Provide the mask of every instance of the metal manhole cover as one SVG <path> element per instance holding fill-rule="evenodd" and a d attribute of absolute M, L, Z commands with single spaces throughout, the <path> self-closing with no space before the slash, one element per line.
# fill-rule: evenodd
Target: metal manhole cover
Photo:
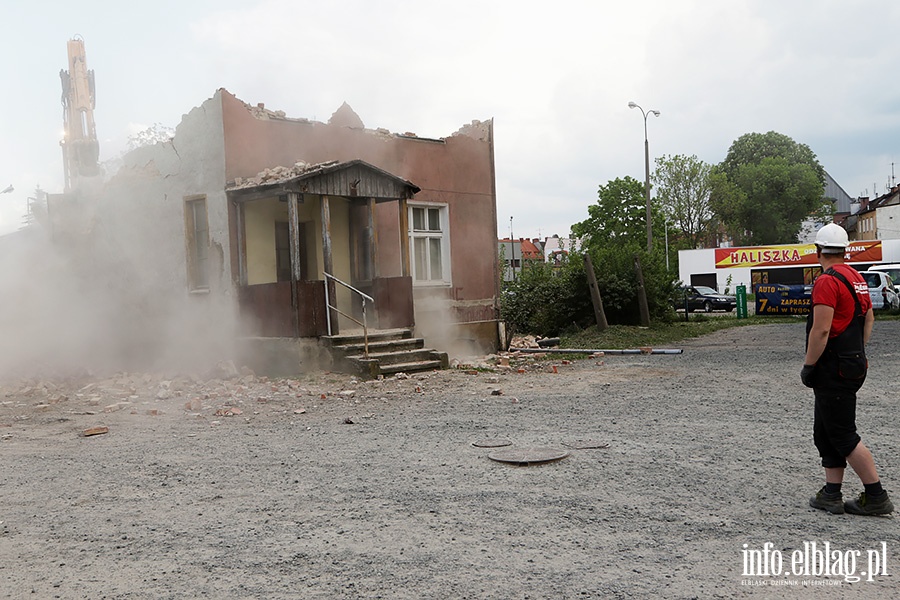
<path fill-rule="evenodd" d="M 477 447 L 492 448 L 509 446 L 513 443 L 510 440 L 502 438 L 490 438 L 488 439 L 484 439 L 478 440 L 472 443 L 472 445 Z"/>
<path fill-rule="evenodd" d="M 561 449 L 545 447 L 529 447 L 527 448 L 513 448 L 498 450 L 488 454 L 488 458 L 495 461 L 523 465 L 542 463 L 560 460 L 568 456 L 569 452 Z"/>
<path fill-rule="evenodd" d="M 591 449 L 603 449 L 609 447 L 609 443 L 592 440 L 575 440 L 567 442 L 563 442 L 563 445 L 570 448 L 578 450 Z"/>

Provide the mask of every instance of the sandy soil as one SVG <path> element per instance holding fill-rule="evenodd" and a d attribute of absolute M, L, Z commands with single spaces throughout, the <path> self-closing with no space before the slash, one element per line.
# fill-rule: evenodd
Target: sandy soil
<path fill-rule="evenodd" d="M 511 368 L 456 370 L 364 383 L 343 375 L 319 374 L 295 380 L 268 381 L 251 376 L 213 379 L 141 375 L 7 383 L 0 392 L 0 598 L 585 598 L 900 597 L 900 530 L 895 519 L 829 515 L 807 508 L 807 498 L 821 486 L 822 475 L 811 439 L 811 392 L 799 384 L 803 329 L 800 323 L 737 328 L 681 344 L 683 355 L 608 356 L 571 362 L 512 359 Z M 900 445 L 896 433 L 899 322 L 879 322 L 870 349 L 870 377 L 860 395 L 860 427 L 889 490 L 900 480 Z M 809 541 L 847 558 L 860 551 L 855 573 L 867 570 L 867 551 L 885 548 L 886 573 L 849 584 L 844 576 L 744 576 L 745 550 L 773 549 L 782 555 L 784 570 Z M 536 466 L 497 463 L 472 442 L 508 438 L 513 448 L 550 447 L 570 451 L 568 458 Z M 108 433 L 86 437 L 81 432 L 93 426 L 108 426 Z M 851 473 L 845 496 L 860 488 Z"/>

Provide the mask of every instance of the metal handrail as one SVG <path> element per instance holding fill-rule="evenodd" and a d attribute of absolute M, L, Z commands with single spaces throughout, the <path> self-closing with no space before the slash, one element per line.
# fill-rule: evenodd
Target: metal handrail
<path fill-rule="evenodd" d="M 374 303 L 374 298 L 357 289 L 336 277 L 324 271 L 326 279 L 325 294 L 326 306 L 363 327 L 364 341 L 364 355 L 367 360 L 369 356 L 368 349 L 368 333 L 366 313 L 366 301 Z M 329 293 L 328 278 L 340 284 L 352 292 L 359 295 L 361 300 L 362 316 L 362 321 L 357 320 L 356 318 L 341 311 L 330 303 Z M 329 309 L 327 317 L 327 326 L 328 336 L 332 335 L 331 313 Z"/>

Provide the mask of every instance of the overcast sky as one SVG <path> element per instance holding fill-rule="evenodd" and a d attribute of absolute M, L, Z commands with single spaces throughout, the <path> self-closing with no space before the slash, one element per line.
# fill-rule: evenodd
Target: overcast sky
<path fill-rule="evenodd" d="M 890 183 L 900 137 L 900 79 L 892 27 L 900 22 L 900 3 L 890 0 L 787 2 L 783 0 L 523 1 L 469 0 L 155 0 L 151 2 L 44 0 L 16 2 L 4 2 L 0 150 L 0 189 L 12 184 L 16 191 L 0 195 L 0 234 L 17 230 L 36 186 L 53 193 L 63 190 L 61 89 L 58 72 L 67 67 L 66 41 L 79 34 L 85 41 L 88 68 L 95 70 L 97 97 L 95 114 L 102 162 L 122 153 L 129 135 L 156 123 L 175 128 L 183 115 L 223 87 L 251 105 L 261 102 L 288 115 L 326 121 L 345 100 L 369 127 L 445 138 L 469 121 L 494 119 L 499 235 L 520 237 L 567 236 L 571 224 L 585 219 L 600 185 L 618 177 L 644 178 L 644 124 L 640 111 L 627 108 L 630 100 L 662 114 L 648 119 L 650 156 L 685 154 L 718 164 L 736 137 L 749 132 L 777 131 L 811 147 L 825 168 L 851 196 L 882 194 Z"/>

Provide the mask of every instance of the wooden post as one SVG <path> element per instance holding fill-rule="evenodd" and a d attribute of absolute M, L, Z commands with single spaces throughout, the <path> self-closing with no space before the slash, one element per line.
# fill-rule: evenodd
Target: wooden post
<path fill-rule="evenodd" d="M 289 192 L 287 195 L 288 211 L 289 229 L 290 257 L 292 281 L 298 281 L 302 279 L 301 262 L 300 233 L 298 207 L 300 194 L 295 192 Z"/>
<path fill-rule="evenodd" d="M 333 270 L 333 261 L 332 244 L 330 220 L 330 205 L 328 196 L 322 194 L 320 197 L 323 247 L 323 268 L 325 272 L 334 275 Z"/>
<path fill-rule="evenodd" d="M 291 289 L 292 319 L 295 337 L 299 337 L 300 329 L 300 301 L 297 283 L 301 278 L 301 266 L 299 221 L 298 206 L 300 194 L 295 192 L 289 192 L 287 196 L 289 227 L 290 261 L 291 267 Z"/>
<path fill-rule="evenodd" d="M 333 262 L 332 243 L 330 221 L 330 205 L 328 196 L 324 194 L 320 196 L 323 247 L 323 270 L 330 275 L 334 275 L 333 270 Z M 332 335 L 339 333 L 338 313 L 326 307 Z M 336 294 L 327 293 L 326 297 L 336 306 L 337 302 Z M 330 293 L 332 283 L 324 276 L 325 283 Z"/>
<path fill-rule="evenodd" d="M 608 323 L 605 314 L 600 293 L 591 259 L 589 254 L 585 253 L 584 258 L 585 268 L 595 316 L 598 331 L 605 331 L 608 327 Z"/>
<path fill-rule="evenodd" d="M 378 240 L 377 231 L 375 225 L 375 217 L 376 203 L 374 198 L 369 198 L 367 202 L 367 242 L 369 246 L 371 265 L 370 276 L 373 280 L 379 277 L 380 273 L 378 262 Z"/>
<path fill-rule="evenodd" d="M 634 255 L 634 263 L 638 287 L 638 301 L 640 313 L 641 323 L 644 327 L 650 327 L 650 320 L 647 297 L 640 262 L 639 256 L 636 252 Z"/>

